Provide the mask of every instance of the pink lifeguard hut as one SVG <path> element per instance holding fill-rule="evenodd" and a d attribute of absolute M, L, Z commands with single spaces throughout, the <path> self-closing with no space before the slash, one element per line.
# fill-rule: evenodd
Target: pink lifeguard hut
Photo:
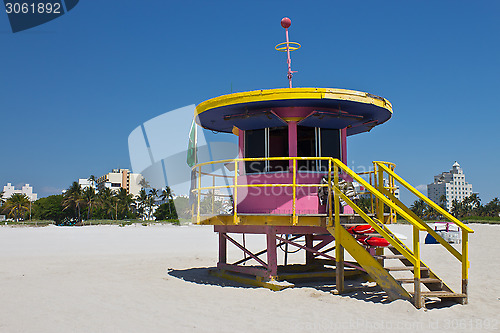
<path fill-rule="evenodd" d="M 194 223 L 214 225 L 214 229 L 219 235 L 219 260 L 214 275 L 245 283 L 277 290 L 293 286 L 295 280 L 319 278 L 335 281 L 336 293 L 345 293 L 344 277 L 356 275 L 372 279 L 385 291 L 390 299 L 411 299 L 417 307 L 422 307 L 427 299 L 453 300 L 463 304 L 467 302 L 467 285 L 468 263 L 467 255 L 468 235 L 472 230 L 419 192 L 394 172 L 394 163 L 375 161 L 373 171 L 357 174 L 347 166 L 347 137 L 367 132 L 389 120 L 393 114 L 392 105 L 384 98 L 363 92 L 330 88 L 293 88 L 290 52 L 300 49 L 300 44 L 289 41 L 288 31 L 292 20 L 285 18 L 280 22 L 286 33 L 286 41 L 277 45 L 274 49 L 287 53 L 289 88 L 272 89 L 233 93 L 204 101 L 196 107 L 196 123 L 204 128 L 218 132 L 232 133 L 238 137 L 238 159 L 199 163 L 193 167 L 193 183 L 192 194 L 196 199 L 192 209 Z M 462 264 L 461 293 L 455 292 L 421 260 L 419 231 L 427 231 Z M 407 189 L 460 228 L 463 236 L 461 253 L 445 241 L 401 202 L 395 194 L 396 184 Z M 409 222 L 414 227 L 410 246 L 394 235 L 386 225 L 396 220 L 396 216 Z M 260 252 L 251 251 L 244 242 L 246 233 L 265 235 L 267 246 Z M 230 243 L 242 251 L 243 258 L 229 263 L 227 248 Z M 288 263 L 290 250 L 304 252 L 303 263 Z M 229 208 L 225 211 L 214 211 L 215 201 L 226 200 Z M 285 246 L 283 264 L 278 264 L 278 249 Z M 213 209 L 202 206 L 207 199 Z"/>

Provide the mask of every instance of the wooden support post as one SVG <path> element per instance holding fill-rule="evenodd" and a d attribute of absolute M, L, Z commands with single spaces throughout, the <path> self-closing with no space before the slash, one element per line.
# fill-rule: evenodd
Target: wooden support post
<path fill-rule="evenodd" d="M 305 237 L 305 246 L 308 248 L 313 248 L 313 235 L 311 234 L 306 234 Z M 313 264 L 314 260 L 314 255 L 312 252 L 308 251 L 306 251 L 305 260 L 306 258 L 306 265 L 310 265 Z"/>
<path fill-rule="evenodd" d="M 224 237 L 225 234 L 221 232 L 219 232 L 219 263 L 226 264 L 227 262 L 227 241 L 226 237 Z"/>
<path fill-rule="evenodd" d="M 462 230 L 462 293 L 466 295 L 467 296 L 464 301 L 464 305 L 468 303 L 468 270 L 469 266 L 468 255 L 468 232 L 464 230 Z"/>
<path fill-rule="evenodd" d="M 380 256 L 384 254 L 384 248 L 383 248 L 379 247 L 381 248 L 376 248 L 375 253 L 375 254 Z M 383 267 L 384 265 L 384 259 L 379 259 L 377 260 Z"/>
<path fill-rule="evenodd" d="M 267 248 L 268 268 L 268 272 L 271 280 L 274 279 L 277 275 L 277 260 L 276 237 L 276 232 L 275 228 L 271 227 L 268 227 L 266 234 L 267 240 Z"/>

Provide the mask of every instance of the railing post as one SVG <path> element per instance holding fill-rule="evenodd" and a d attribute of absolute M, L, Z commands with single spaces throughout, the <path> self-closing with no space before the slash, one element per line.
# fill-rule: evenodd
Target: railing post
<path fill-rule="evenodd" d="M 292 203 L 292 224 L 295 225 L 298 223 L 298 220 L 296 216 L 296 165 L 297 163 L 296 158 L 293 158 L 293 164 L 292 162 L 293 168 L 293 183 L 292 190 L 293 194 Z"/>
<path fill-rule="evenodd" d="M 393 189 L 394 193 L 395 196 L 396 194 L 396 185 L 394 177 L 391 176 Z M 393 210 L 393 223 L 397 223 L 397 214 L 395 210 Z M 392 166 L 392 171 L 394 171 L 395 165 Z"/>
<path fill-rule="evenodd" d="M 468 270 L 469 266 L 468 255 L 468 231 L 462 229 L 462 294 L 464 294 L 467 296 L 465 299 L 464 303 L 467 304 L 468 302 Z"/>
<path fill-rule="evenodd" d="M 340 208 L 339 195 L 336 194 L 334 197 L 335 217 L 335 225 L 334 229 L 335 237 L 335 245 L 336 273 L 336 285 L 337 293 L 342 293 L 344 290 L 344 250 L 342 244 L 341 236 L 340 213 Z M 335 188 L 338 188 L 339 180 L 339 170 L 338 165 L 334 162 L 334 184 Z"/>
<path fill-rule="evenodd" d="M 422 302 L 421 289 L 421 281 L 420 283 L 421 275 L 421 269 L 420 252 L 419 233 L 419 229 L 415 226 L 413 226 L 413 250 L 415 258 L 414 273 L 414 303 L 417 308 L 421 308 L 423 306 Z"/>
<path fill-rule="evenodd" d="M 212 184 L 213 188 L 212 189 L 212 198 L 211 202 L 212 210 L 212 216 L 214 213 L 214 209 L 215 193 L 215 175 L 212 175 L 213 180 Z"/>
<path fill-rule="evenodd" d="M 201 220 L 200 213 L 201 192 L 200 187 L 201 189 L 201 166 L 198 166 L 198 177 L 197 182 L 198 186 L 197 197 L 197 224 L 199 224 Z"/>
<path fill-rule="evenodd" d="M 327 210 L 328 208 L 328 226 L 333 226 L 333 220 L 332 213 L 333 215 L 332 208 L 333 210 L 332 201 L 332 194 L 331 177 L 332 170 L 331 165 L 332 159 L 329 159 L 328 162 L 328 188 L 327 186 L 328 192 L 328 200 L 327 198 L 328 205 Z"/>
<path fill-rule="evenodd" d="M 385 223 L 384 218 L 384 203 L 379 199 L 376 201 L 378 202 L 377 207 L 377 216 L 378 220 L 382 223 Z M 383 169 L 379 167 L 378 167 L 376 173 L 377 171 L 377 189 L 381 192 L 383 192 L 384 183 L 383 182 Z"/>
<path fill-rule="evenodd" d="M 373 214 L 375 213 L 374 204 L 375 206 L 374 198 L 373 194 L 370 191 L 371 208 L 371 214 Z M 375 186 L 374 183 L 375 174 L 375 170 L 374 169 L 373 173 L 369 173 L 369 184 L 373 186 Z M 373 178 L 373 182 L 372 180 Z"/>
<path fill-rule="evenodd" d="M 235 225 L 238 224 L 237 211 L 237 191 L 238 171 L 238 163 L 235 159 L 234 172 L 234 180 L 233 185 L 234 183 L 233 199 L 234 203 L 233 212 L 233 222 Z"/>

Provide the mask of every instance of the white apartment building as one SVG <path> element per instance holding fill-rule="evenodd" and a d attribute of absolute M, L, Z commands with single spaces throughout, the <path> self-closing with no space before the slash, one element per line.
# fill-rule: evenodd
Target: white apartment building
<path fill-rule="evenodd" d="M 106 174 L 100 177 L 96 180 L 96 184 L 98 191 L 106 187 L 115 190 L 122 188 L 126 189 L 128 193 L 134 195 L 134 196 L 138 195 L 142 187 L 139 183 L 144 177 L 140 174 L 131 173 L 128 169 L 113 169 L 112 172 Z"/>
<path fill-rule="evenodd" d="M 465 175 L 458 162 L 455 162 L 449 172 L 444 172 L 434 177 L 434 182 L 427 185 L 427 196 L 433 201 L 438 204 L 440 204 L 440 198 L 444 195 L 446 198 L 446 207 L 448 211 L 451 209 L 453 200 L 461 201 L 472 194 L 472 184 L 467 183 L 465 180 Z"/>
<path fill-rule="evenodd" d="M 10 198 L 12 195 L 16 193 L 21 194 L 25 194 L 31 202 L 33 202 L 37 200 L 37 194 L 33 192 L 33 188 L 27 184 L 24 185 L 20 190 L 16 190 L 14 186 L 10 183 L 6 183 L 8 184 L 3 188 L 3 192 L 4 192 L 3 198 L 6 199 Z"/>
<path fill-rule="evenodd" d="M 87 188 L 96 188 L 96 184 L 94 182 L 90 181 L 89 180 L 84 178 L 85 179 L 79 179 L 78 182 L 82 190 L 86 189 Z"/>

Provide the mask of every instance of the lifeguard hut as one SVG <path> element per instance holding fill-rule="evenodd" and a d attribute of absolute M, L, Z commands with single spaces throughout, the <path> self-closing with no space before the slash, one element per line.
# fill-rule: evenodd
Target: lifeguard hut
<path fill-rule="evenodd" d="M 289 41 L 288 30 L 291 24 L 290 19 L 285 18 L 280 22 L 286 33 L 286 41 L 275 46 L 276 50 L 286 52 L 287 58 L 289 88 L 272 89 L 233 93 L 204 101 L 196 107 L 195 117 L 197 124 L 212 131 L 232 133 L 238 137 L 238 158 L 200 163 L 193 166 L 193 221 L 199 224 L 212 225 L 219 236 L 219 260 L 214 275 L 275 290 L 293 286 L 293 280 L 307 278 L 323 278 L 335 280 L 336 293 L 345 293 L 344 278 L 354 275 L 363 275 L 377 283 L 387 294 L 388 298 L 410 300 L 419 308 L 425 305 L 425 299 L 452 300 L 463 304 L 467 303 L 468 255 L 468 235 L 472 230 L 422 194 L 397 174 L 393 163 L 377 161 L 373 162 L 373 170 L 359 175 L 347 166 L 347 137 L 371 130 L 389 120 L 393 114 L 392 105 L 384 98 L 360 91 L 328 88 L 292 88 L 291 52 L 302 47 L 298 43 Z M 444 247 L 461 266 L 461 292 L 455 292 L 422 261 L 420 255 L 420 231 L 427 231 Z M 450 245 L 397 198 L 394 192 L 396 184 L 405 188 L 460 228 L 462 240 L 461 251 Z M 405 243 L 393 234 L 387 224 L 395 221 L 396 215 L 413 226 L 412 240 Z M 265 235 L 267 247 L 258 252 L 251 251 L 244 242 L 246 234 Z M 242 250 L 243 258 L 234 262 L 228 262 L 227 247 L 231 244 Z M 286 261 L 290 250 L 304 252 L 303 262 L 292 264 Z M 226 211 L 214 211 L 214 202 L 218 196 L 231 203 Z M 277 251 L 285 246 L 284 263 L 279 265 Z M 369 205 L 357 205 L 359 194 L 369 199 Z M 353 194 L 352 187 L 356 182 L 363 193 Z M 211 199 L 212 210 L 202 206 Z M 236 240 L 235 234 L 243 234 L 243 241 Z"/>

